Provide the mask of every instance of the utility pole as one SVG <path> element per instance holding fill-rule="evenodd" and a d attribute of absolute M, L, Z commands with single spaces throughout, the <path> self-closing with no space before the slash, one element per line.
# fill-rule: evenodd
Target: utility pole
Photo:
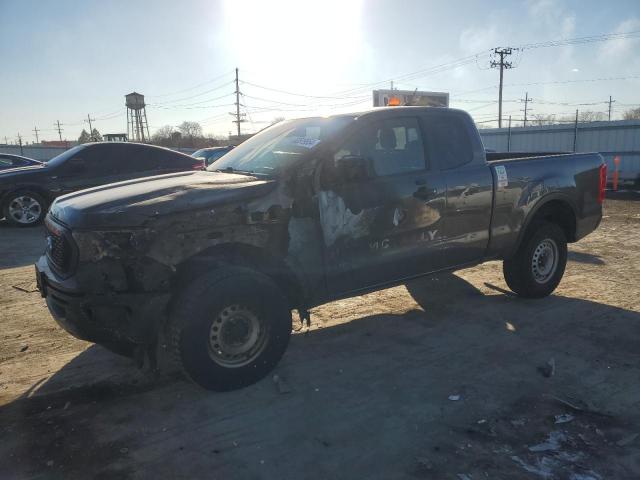
<path fill-rule="evenodd" d="M 39 139 L 38 135 L 39 129 L 38 131 L 37 127 L 38 126 L 34 127 L 33 131 L 35 132 L 36 144 L 39 144 Z"/>
<path fill-rule="evenodd" d="M 498 123 L 500 129 L 502 126 L 502 101 L 503 83 L 504 69 L 509 69 L 513 67 L 511 62 L 505 62 L 505 58 L 513 53 L 513 48 L 495 48 L 493 53 L 499 57 L 499 61 L 492 60 L 490 64 L 491 68 L 500 68 L 499 98 L 499 116 Z"/>
<path fill-rule="evenodd" d="M 611 97 L 610 95 L 608 105 L 609 103 L 608 112 L 608 121 L 611 121 L 612 109 L 612 103 L 616 102 L 613 100 L 612 99 L 612 95 Z"/>
<path fill-rule="evenodd" d="M 19 132 L 18 133 L 18 138 L 19 142 L 20 150 L 21 155 L 23 155 L 23 149 L 22 138 Z"/>
<path fill-rule="evenodd" d="M 56 128 L 59 134 L 59 139 L 62 143 L 62 139 L 61 132 L 62 131 L 60 123 L 58 119 L 54 125 L 54 127 L 58 127 Z"/>
<path fill-rule="evenodd" d="M 528 116 L 527 118 L 528 112 L 528 103 L 533 101 L 532 99 L 528 97 L 528 92 L 526 92 L 524 100 L 520 99 L 521 102 L 524 102 L 524 120 L 523 127 L 527 127 L 527 122 Z"/>
<path fill-rule="evenodd" d="M 95 117 L 94 119 L 91 118 L 89 114 L 87 115 L 87 119 L 89 126 L 89 136 L 92 141 L 93 139 L 93 134 L 92 121 L 95 121 Z"/>
<path fill-rule="evenodd" d="M 393 80 L 391 80 L 390 83 L 390 90 L 393 91 L 394 89 Z"/>

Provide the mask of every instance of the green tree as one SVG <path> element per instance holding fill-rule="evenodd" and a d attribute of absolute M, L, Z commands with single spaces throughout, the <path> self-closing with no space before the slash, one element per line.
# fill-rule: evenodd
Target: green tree
<path fill-rule="evenodd" d="M 95 142 L 99 142 L 103 141 L 103 138 L 99 131 L 95 128 L 94 128 L 91 133 L 91 140 Z"/>
<path fill-rule="evenodd" d="M 78 139 L 78 143 L 81 144 L 87 143 L 91 141 L 91 139 L 89 133 L 84 129 L 83 129 Z"/>

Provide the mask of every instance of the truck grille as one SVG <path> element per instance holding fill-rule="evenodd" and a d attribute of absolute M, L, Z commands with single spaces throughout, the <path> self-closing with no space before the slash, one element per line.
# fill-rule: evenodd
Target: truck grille
<path fill-rule="evenodd" d="M 46 225 L 46 236 L 47 244 L 46 253 L 50 266 L 56 271 L 60 273 L 68 273 L 71 267 L 73 256 L 73 249 L 71 244 L 70 235 L 66 232 L 64 228 L 56 224 L 49 218 L 47 218 Z"/>

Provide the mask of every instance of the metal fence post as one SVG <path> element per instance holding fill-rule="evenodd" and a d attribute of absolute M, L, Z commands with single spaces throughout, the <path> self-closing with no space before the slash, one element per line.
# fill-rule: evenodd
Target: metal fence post
<path fill-rule="evenodd" d="M 576 113 L 574 127 L 574 133 L 573 148 L 573 152 L 576 152 L 577 145 L 578 127 L 578 110 L 576 110 Z"/>
<path fill-rule="evenodd" d="M 508 129 L 508 140 L 507 151 L 510 152 L 511 142 L 511 115 L 509 116 Z"/>

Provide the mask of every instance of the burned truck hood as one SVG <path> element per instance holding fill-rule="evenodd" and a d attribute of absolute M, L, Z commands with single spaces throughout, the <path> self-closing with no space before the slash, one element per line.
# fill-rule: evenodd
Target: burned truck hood
<path fill-rule="evenodd" d="M 142 226 L 155 219 L 182 212 L 191 212 L 202 209 L 211 209 L 219 205 L 247 201 L 270 192 L 275 186 L 276 180 L 266 180 L 247 175 L 201 171 L 199 172 L 184 172 L 143 178 L 105 185 L 61 196 L 51 205 L 50 214 L 64 224 L 73 229 L 109 228 Z"/>

